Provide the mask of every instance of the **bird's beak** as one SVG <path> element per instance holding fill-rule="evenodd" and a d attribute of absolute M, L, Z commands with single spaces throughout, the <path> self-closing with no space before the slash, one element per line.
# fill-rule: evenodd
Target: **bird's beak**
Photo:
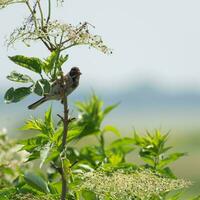
<path fill-rule="evenodd" d="M 79 70 L 79 75 L 83 75 L 82 74 Z"/>

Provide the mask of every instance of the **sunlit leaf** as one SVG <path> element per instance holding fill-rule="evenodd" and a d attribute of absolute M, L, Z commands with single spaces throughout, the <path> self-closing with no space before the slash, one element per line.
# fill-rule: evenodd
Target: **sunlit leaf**
<path fill-rule="evenodd" d="M 11 73 L 11 74 L 7 76 L 7 80 L 8 79 L 11 81 L 25 83 L 29 83 L 30 82 L 34 83 L 35 82 L 31 79 L 32 78 L 27 75 L 21 74 L 15 71 L 14 71 L 12 72 Z"/>
<path fill-rule="evenodd" d="M 113 126 L 109 125 L 107 125 L 103 128 L 103 132 L 111 132 L 115 134 L 116 136 L 120 137 L 121 135 L 121 134 L 118 129 Z"/>
<path fill-rule="evenodd" d="M 124 137 L 125 138 L 121 138 L 114 141 L 107 147 L 107 151 L 110 151 L 114 152 L 119 153 L 119 152 L 125 155 L 134 150 L 135 148 L 133 141 L 133 139 L 132 138 Z"/>
<path fill-rule="evenodd" d="M 47 129 L 52 129 L 50 130 L 54 129 L 54 127 L 52 117 L 52 108 L 50 107 L 45 113 L 45 124 Z"/>
<path fill-rule="evenodd" d="M 20 66 L 28 69 L 37 73 L 41 74 L 41 70 L 43 65 L 43 62 L 38 58 L 32 57 L 28 57 L 20 55 L 16 55 L 16 56 L 9 57 L 10 59 L 11 60 L 16 64 Z"/>
<path fill-rule="evenodd" d="M 104 109 L 103 114 L 106 115 L 108 114 L 119 105 L 119 104 L 120 103 L 109 106 Z"/>
<path fill-rule="evenodd" d="M 28 173 L 25 173 L 24 177 L 27 183 L 28 184 L 32 187 L 35 188 L 35 189 L 45 193 L 49 193 L 50 191 L 48 187 L 48 185 L 46 181 L 40 176 L 30 172 L 26 172 Z"/>
<path fill-rule="evenodd" d="M 47 73 L 51 72 L 55 65 L 56 59 L 57 61 L 58 53 L 57 51 L 53 51 L 50 55 L 49 58 L 48 56 L 46 60 L 45 58 L 45 61 L 42 67 L 45 72 L 45 73 L 49 74 Z"/>
<path fill-rule="evenodd" d="M 185 156 L 187 154 L 185 153 L 173 153 L 169 155 L 160 161 L 158 167 L 162 168 L 163 167 L 177 160 L 181 157 Z"/>
<path fill-rule="evenodd" d="M 51 143 L 47 143 L 40 152 L 40 159 L 41 161 L 40 163 L 40 167 L 41 169 L 48 156 L 51 149 Z"/>
<path fill-rule="evenodd" d="M 44 125 L 42 121 L 43 120 L 37 119 L 29 119 L 31 120 L 27 120 L 25 124 L 21 129 L 22 130 L 34 130 L 41 131 Z"/>
<path fill-rule="evenodd" d="M 61 56 L 63 55 L 61 55 L 58 61 L 57 68 L 61 68 L 64 63 L 68 60 L 69 56 L 70 55 Z"/>

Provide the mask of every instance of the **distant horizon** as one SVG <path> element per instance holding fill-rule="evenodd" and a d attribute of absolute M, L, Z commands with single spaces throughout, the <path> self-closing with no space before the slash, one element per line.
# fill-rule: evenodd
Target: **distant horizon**
<path fill-rule="evenodd" d="M 134 85 L 144 81 L 151 81 L 165 90 L 183 90 L 188 88 L 200 91 L 200 61 L 199 57 L 200 53 L 200 25 L 199 27 L 200 14 L 199 10 L 200 2 L 196 0 L 192 2 L 185 0 L 167 1 L 151 0 L 138 1 L 134 0 L 120 1 L 109 0 L 111 1 L 102 0 L 101 3 L 88 0 L 86 7 L 84 1 L 74 0 L 65 2 L 64 7 L 56 8 L 55 17 L 62 21 L 77 24 L 81 21 L 88 21 L 96 27 L 92 32 L 100 34 L 107 45 L 113 49 L 113 55 L 107 56 L 93 49 L 88 50 L 88 47 L 73 48 L 72 50 L 66 52 L 69 56 L 69 60 L 65 68 L 66 72 L 71 66 L 79 66 L 83 72 L 81 83 L 90 87 L 110 91 L 115 90 L 122 90 L 130 85 Z M 26 70 L 21 69 L 9 61 L 7 57 L 9 55 L 21 54 L 29 56 L 38 56 L 42 59 L 48 55 L 48 51 L 42 46 L 35 44 L 28 48 L 23 45 L 16 45 L 15 49 L 9 49 L 9 52 L 3 44 L 5 35 L 6 36 L 23 21 L 26 11 L 23 6 L 17 5 L 15 7 L 11 6 L 0 13 L 0 18 L 2 19 L 6 16 L 6 21 L 1 19 L 0 50 L 0 63 L 1 69 L 0 80 L 0 84 L 5 86 L 7 74 L 14 70 L 26 73 Z"/>

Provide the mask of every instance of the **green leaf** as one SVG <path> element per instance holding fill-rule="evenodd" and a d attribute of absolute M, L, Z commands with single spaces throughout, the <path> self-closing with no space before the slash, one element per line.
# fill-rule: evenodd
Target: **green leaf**
<path fill-rule="evenodd" d="M 20 66 L 35 72 L 41 74 L 41 70 L 43 65 L 43 62 L 38 58 L 32 57 L 28 57 L 20 55 L 16 55 L 16 56 L 9 57 L 11 61 L 12 61 L 16 64 Z"/>
<path fill-rule="evenodd" d="M 38 80 L 34 86 L 34 90 L 33 90 L 35 94 L 40 95 L 38 96 L 43 96 L 44 95 L 44 91 L 42 83 L 39 81 Z"/>
<path fill-rule="evenodd" d="M 31 120 L 27 120 L 25 124 L 21 129 L 22 130 L 32 130 L 41 131 L 44 125 L 42 121 L 43 120 L 37 119 L 29 119 Z"/>
<path fill-rule="evenodd" d="M 122 162 L 123 160 L 123 155 L 120 153 L 115 154 L 117 153 L 114 154 L 112 152 L 109 156 L 108 154 L 109 158 L 108 157 L 109 161 L 112 165 L 116 165 Z"/>
<path fill-rule="evenodd" d="M 49 193 L 50 191 L 48 187 L 48 185 L 46 181 L 40 176 L 30 172 L 26 172 L 28 173 L 25 173 L 24 177 L 26 182 L 27 182 L 27 184 L 31 186 L 37 190 L 38 190 L 45 193 Z"/>
<path fill-rule="evenodd" d="M 10 88 L 9 88 L 5 94 L 4 98 L 5 102 L 5 103 L 9 104 L 7 103 L 12 103 L 14 99 L 14 88 L 12 87 Z"/>
<path fill-rule="evenodd" d="M 40 152 L 40 157 L 41 161 L 40 163 L 40 167 L 41 169 L 43 165 L 46 160 L 51 149 L 51 143 L 47 143 L 44 147 Z"/>
<path fill-rule="evenodd" d="M 69 56 L 70 55 L 61 56 L 63 55 L 61 55 L 58 61 L 57 68 L 61 68 L 64 63 L 68 60 Z"/>
<path fill-rule="evenodd" d="M 124 137 L 125 138 L 121 138 L 112 142 L 107 148 L 107 151 L 111 151 L 116 153 L 119 152 L 124 154 L 125 155 L 134 150 L 135 149 L 134 145 L 133 140 L 132 138 Z"/>
<path fill-rule="evenodd" d="M 7 76 L 7 79 L 11 81 L 23 83 L 27 83 L 30 82 L 34 83 L 34 81 L 27 75 L 22 74 L 15 72 L 17 71 L 12 71 L 14 72 L 11 72 L 11 74 Z"/>
<path fill-rule="evenodd" d="M 82 198 L 85 200 L 97 200 L 98 199 L 95 194 L 96 193 L 91 192 L 93 191 L 82 190 L 81 194 L 82 192 Z"/>
<path fill-rule="evenodd" d="M 48 94 L 50 92 L 51 86 L 50 82 L 49 81 L 45 79 L 41 79 L 40 81 L 43 86 L 44 94 Z"/>
<path fill-rule="evenodd" d="M 50 90 L 51 86 L 48 80 L 44 79 L 40 79 L 42 80 L 37 81 L 34 86 L 34 93 L 35 93 L 40 96 L 43 96 L 44 94 L 48 94 Z"/>
<path fill-rule="evenodd" d="M 55 63 L 57 59 L 58 53 L 57 51 L 53 51 L 49 57 L 48 56 L 46 60 L 45 58 L 45 61 L 42 67 L 46 74 L 47 74 L 52 71 L 52 70 L 54 67 Z"/>
<path fill-rule="evenodd" d="M 200 200 L 200 195 L 194 198 L 189 199 L 191 200 Z"/>
<path fill-rule="evenodd" d="M 109 125 L 108 125 L 103 128 L 103 132 L 111 132 L 115 134 L 116 136 L 121 137 L 121 134 L 118 129 L 113 126 Z"/>
<path fill-rule="evenodd" d="M 52 108 L 50 107 L 45 113 L 45 125 L 49 128 L 53 128 L 52 114 Z"/>
<path fill-rule="evenodd" d="M 15 89 L 13 87 L 9 89 L 6 93 L 4 97 L 5 102 L 8 103 L 15 103 L 20 101 L 30 94 L 32 93 L 30 92 L 32 92 L 30 87 L 23 87 Z"/>
<path fill-rule="evenodd" d="M 166 168 L 158 170 L 159 173 L 165 175 L 165 176 L 170 178 L 175 179 L 176 177 L 172 171 L 169 167 L 166 167 Z"/>
<path fill-rule="evenodd" d="M 119 105 L 119 104 L 120 103 L 109 106 L 104 109 L 103 114 L 106 115 L 108 114 Z"/>
<path fill-rule="evenodd" d="M 185 156 L 187 154 L 185 153 L 173 153 L 169 155 L 165 158 L 161 160 L 158 166 L 160 168 L 161 168 L 177 160 L 181 157 Z"/>
<path fill-rule="evenodd" d="M 29 87 L 23 87 L 15 89 L 14 94 L 14 101 L 12 102 L 16 102 L 15 103 L 20 101 L 30 94 L 32 93 L 31 88 Z"/>

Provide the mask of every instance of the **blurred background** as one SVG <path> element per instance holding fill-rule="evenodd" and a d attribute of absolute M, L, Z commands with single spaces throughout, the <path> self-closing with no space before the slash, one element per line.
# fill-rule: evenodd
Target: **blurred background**
<path fill-rule="evenodd" d="M 85 47 L 74 48 L 69 51 L 70 58 L 68 63 L 65 67 L 66 72 L 73 66 L 79 66 L 83 74 L 81 78 L 81 86 L 70 96 L 71 108 L 71 115 L 76 114 L 73 105 L 74 101 L 87 99 L 93 90 L 107 104 L 120 102 L 119 106 L 107 119 L 105 123 L 117 125 L 120 130 L 126 135 L 130 134 L 134 128 L 142 133 L 148 130 L 160 129 L 165 133 L 170 130 L 170 144 L 174 145 L 178 151 L 188 152 L 188 156 L 175 163 L 173 167 L 177 175 L 193 181 L 193 186 L 189 193 L 200 193 L 200 69 L 200 1 L 176 0 L 161 1 L 157 0 L 127 0 L 123 1 L 109 0 L 94 1 L 90 0 L 66 0 L 63 7 L 58 7 L 54 16 L 64 22 L 75 24 L 86 21 L 97 27 L 91 31 L 102 36 L 106 44 L 113 49 L 113 55 L 106 56 L 92 49 Z M 48 51 L 39 44 L 35 44 L 29 48 L 21 44 L 9 49 L 4 45 L 5 39 L 16 27 L 20 26 L 28 12 L 20 5 L 1 10 L 0 15 L 0 45 L 0 129 L 13 137 L 18 137 L 20 133 L 19 128 L 27 117 L 40 115 L 50 104 L 46 104 L 35 111 L 29 111 L 25 108 L 38 97 L 32 96 L 17 104 L 6 105 L 3 100 L 4 92 L 14 84 L 6 80 L 6 75 L 15 70 L 25 73 L 25 70 L 18 68 L 8 60 L 8 56 L 19 54 L 44 58 L 48 55 Z M 52 102 L 55 112 L 60 112 L 61 108 L 57 102 Z M 138 158 L 131 157 L 133 161 Z"/>

